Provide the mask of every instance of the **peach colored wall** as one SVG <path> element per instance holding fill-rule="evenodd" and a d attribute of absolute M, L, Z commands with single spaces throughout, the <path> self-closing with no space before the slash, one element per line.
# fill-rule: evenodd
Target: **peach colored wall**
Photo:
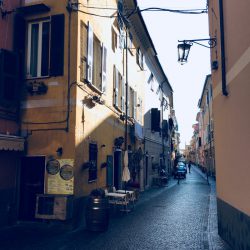
<path fill-rule="evenodd" d="M 225 42 L 226 52 L 227 78 L 228 97 L 222 96 L 221 89 L 221 81 L 220 66 L 217 71 L 213 73 L 214 99 L 213 108 L 215 132 L 215 144 L 217 183 L 217 189 L 218 197 L 246 214 L 250 215 L 250 198 L 249 194 L 250 184 L 249 178 L 250 174 L 250 165 L 249 161 L 250 149 L 250 117 L 249 113 L 250 101 L 249 97 L 250 89 L 249 78 L 250 80 L 250 31 L 248 27 L 250 20 L 248 11 L 250 8 L 250 2 L 246 0 L 240 1 L 224 1 Z M 212 32 L 216 25 L 211 26 L 211 16 L 216 16 L 210 12 L 210 28 Z M 218 6 L 210 5 L 216 12 L 218 18 Z M 216 22 L 215 17 L 212 21 Z M 214 0 L 210 3 L 216 3 Z M 211 55 L 214 57 L 215 53 Z"/>
<path fill-rule="evenodd" d="M 13 13 L 6 15 L 3 19 L 1 16 L 0 21 L 0 29 L 1 33 L 0 40 L 0 48 L 9 49 L 7 50 L 12 50 L 13 38 L 13 29 L 14 13 Z M 20 0 L 5 0 L 3 6 L 3 10 L 6 11 L 14 10 L 16 8 L 20 6 L 22 1 Z"/>
<path fill-rule="evenodd" d="M 13 33 L 14 17 L 14 13 L 13 13 L 6 15 L 4 18 L 0 17 L 0 49 L 4 49 L 11 50 L 13 49 Z M 18 123 L 12 120 L 6 120 L 3 115 L 2 120 L 0 117 L 0 133 L 2 134 L 6 134 L 17 135 L 19 131 L 19 127 Z M 6 0 L 8 1 L 4 1 L 3 8 L 3 10 L 8 11 L 13 10 L 18 7 L 21 6 L 21 0 Z M 2 113 L 3 112 L 4 113 L 5 108 L 0 107 L 0 112 Z"/>

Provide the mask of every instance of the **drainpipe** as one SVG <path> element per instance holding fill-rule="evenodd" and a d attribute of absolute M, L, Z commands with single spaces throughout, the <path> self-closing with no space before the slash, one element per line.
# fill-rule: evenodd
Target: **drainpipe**
<path fill-rule="evenodd" d="M 67 68 L 68 74 L 68 81 L 67 86 L 68 90 L 67 95 L 67 111 L 66 122 L 66 126 L 65 131 L 68 132 L 69 132 L 69 127 L 70 109 L 70 87 L 71 76 L 70 72 L 71 62 L 71 50 L 70 52 L 71 46 L 71 16 L 72 10 L 71 6 L 67 8 L 68 10 L 69 15 L 68 18 L 68 56 L 68 66 L 67 64 L 68 70 Z"/>
<path fill-rule="evenodd" d="M 220 30 L 221 54 L 221 65 L 222 83 L 222 92 L 224 96 L 228 96 L 227 86 L 226 77 L 226 70 L 225 53 L 225 48 L 224 31 L 224 21 L 223 4 L 223 0 L 219 0 L 219 4 L 220 22 Z"/>
<path fill-rule="evenodd" d="M 126 55 L 125 54 L 126 59 L 125 57 L 126 63 L 126 76 L 125 93 L 125 150 L 127 150 L 128 133 L 128 29 L 126 26 L 126 47 L 125 51 Z"/>

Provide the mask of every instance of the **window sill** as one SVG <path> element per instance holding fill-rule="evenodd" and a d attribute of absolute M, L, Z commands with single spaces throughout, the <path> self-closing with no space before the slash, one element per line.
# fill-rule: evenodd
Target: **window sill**
<path fill-rule="evenodd" d="M 86 79 L 83 79 L 82 83 L 83 82 L 85 84 L 92 90 L 101 96 L 102 95 L 106 93 L 103 92 L 94 85 L 89 83 Z"/>
<path fill-rule="evenodd" d="M 92 183 L 96 182 L 98 180 L 96 179 L 94 180 L 89 180 L 88 182 L 89 184 Z"/>
<path fill-rule="evenodd" d="M 41 76 L 37 77 L 26 77 L 25 80 L 28 81 L 36 80 L 45 79 L 51 78 L 51 76 Z"/>

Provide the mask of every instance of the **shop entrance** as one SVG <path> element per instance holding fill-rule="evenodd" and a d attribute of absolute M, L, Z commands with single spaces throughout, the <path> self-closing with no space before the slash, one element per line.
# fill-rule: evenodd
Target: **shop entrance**
<path fill-rule="evenodd" d="M 30 156 L 28 157 L 23 157 L 21 161 L 20 182 L 20 195 L 19 218 L 21 220 L 30 221 L 35 220 L 36 197 L 37 194 L 44 194 L 44 183 L 45 161 L 45 156 Z"/>

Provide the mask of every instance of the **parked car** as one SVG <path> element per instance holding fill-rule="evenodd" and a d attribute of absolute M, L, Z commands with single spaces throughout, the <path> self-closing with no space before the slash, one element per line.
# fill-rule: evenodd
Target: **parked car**
<path fill-rule="evenodd" d="M 187 171 L 185 167 L 183 166 L 185 165 L 179 164 L 181 165 L 177 165 L 177 166 L 174 173 L 174 179 L 178 178 L 182 178 L 185 179 L 186 177 L 186 171 Z"/>
<path fill-rule="evenodd" d="M 181 166 L 184 167 L 186 173 L 187 175 L 187 166 L 185 162 L 181 161 L 179 161 L 177 165 L 177 168 Z"/>

